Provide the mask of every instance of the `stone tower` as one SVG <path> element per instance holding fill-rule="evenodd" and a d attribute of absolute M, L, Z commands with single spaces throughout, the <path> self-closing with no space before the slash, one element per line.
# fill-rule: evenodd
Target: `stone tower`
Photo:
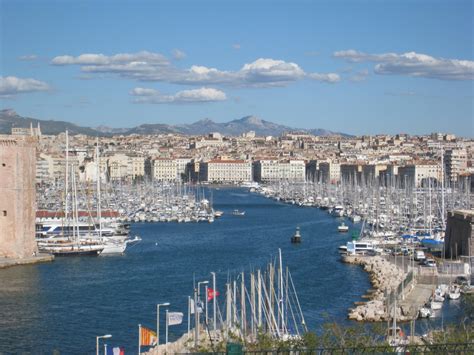
<path fill-rule="evenodd" d="M 37 250 L 35 239 L 35 215 L 36 211 L 35 188 L 36 164 L 36 137 L 0 135 L 0 257 L 17 258 L 31 257 Z"/>

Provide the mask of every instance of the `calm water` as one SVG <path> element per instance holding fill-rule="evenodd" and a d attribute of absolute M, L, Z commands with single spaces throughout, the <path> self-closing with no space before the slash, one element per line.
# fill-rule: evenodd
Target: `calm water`
<path fill-rule="evenodd" d="M 370 286 L 367 275 L 360 267 L 340 263 L 336 247 L 350 238 L 350 234 L 339 234 L 336 229 L 340 221 L 317 209 L 296 207 L 278 203 L 238 189 L 213 190 L 214 207 L 226 213 L 214 223 L 187 224 L 167 223 L 132 225 L 132 233 L 141 235 L 143 241 L 128 250 L 126 255 L 109 257 L 58 258 L 53 263 L 0 270 L 0 352 L 13 353 L 23 352 L 38 353 L 51 353 L 55 348 L 66 354 L 95 353 L 95 336 L 110 333 L 114 337 L 107 342 L 113 346 L 125 346 L 126 352 L 137 351 L 137 324 L 156 328 L 156 302 L 171 302 L 170 310 L 183 312 L 187 318 L 187 295 L 192 295 L 193 276 L 199 281 L 210 278 L 211 270 L 217 273 L 218 290 L 223 294 L 227 276 L 258 267 L 262 267 L 282 249 L 284 262 L 290 267 L 308 327 L 313 330 L 327 320 L 345 321 L 347 310 Z M 170 327 L 170 340 L 177 339 L 187 328 L 186 321 L 180 326 Z M 289 240 L 299 224 L 303 240 L 302 245 L 292 245 Z M 230 215 L 235 208 L 247 211 L 244 217 Z"/>

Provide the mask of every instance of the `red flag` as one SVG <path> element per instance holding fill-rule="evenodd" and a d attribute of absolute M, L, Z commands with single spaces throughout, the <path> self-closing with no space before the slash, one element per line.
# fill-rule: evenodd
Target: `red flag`
<path fill-rule="evenodd" d="M 214 291 L 212 288 L 208 288 L 207 299 L 209 301 L 210 301 L 215 297 L 219 296 L 219 292 L 218 291 Z"/>

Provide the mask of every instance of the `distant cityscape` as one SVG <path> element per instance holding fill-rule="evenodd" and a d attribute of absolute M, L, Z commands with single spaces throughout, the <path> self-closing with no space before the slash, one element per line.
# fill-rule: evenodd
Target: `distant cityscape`
<path fill-rule="evenodd" d="M 258 136 L 255 131 L 249 131 L 237 136 L 226 136 L 217 131 L 204 135 L 163 134 L 151 135 L 117 135 L 97 138 L 92 136 L 80 135 L 70 136 L 69 157 L 77 169 L 80 181 L 97 181 L 97 172 L 94 154 L 98 140 L 101 154 L 100 173 L 102 181 L 157 181 L 232 184 L 251 182 L 273 182 L 278 181 L 299 182 L 308 181 L 337 184 L 342 182 L 361 183 L 376 179 L 386 183 L 408 184 L 418 187 L 429 179 L 441 181 L 443 161 L 446 184 L 474 184 L 474 140 L 470 138 L 461 138 L 449 133 L 434 133 L 423 136 L 412 136 L 405 134 L 352 137 L 336 135 L 317 136 L 302 132 L 286 132 L 279 136 Z M 33 135 L 38 137 L 37 166 L 36 180 L 38 184 L 58 181 L 64 174 L 65 133 L 54 135 L 42 134 L 40 125 L 27 128 L 12 127 L 11 132 L 14 136 L 26 136 Z"/>

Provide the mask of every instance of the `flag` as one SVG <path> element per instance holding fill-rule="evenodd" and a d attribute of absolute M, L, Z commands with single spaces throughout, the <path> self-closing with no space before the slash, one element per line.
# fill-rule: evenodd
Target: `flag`
<path fill-rule="evenodd" d="M 183 313 L 179 312 L 169 312 L 168 315 L 168 325 L 170 326 L 174 325 L 178 325 L 182 323 L 183 315 L 184 317 Z"/>
<path fill-rule="evenodd" d="M 215 297 L 219 296 L 219 292 L 216 290 L 215 292 L 212 288 L 208 288 L 207 296 L 207 300 L 210 301 Z"/>
<path fill-rule="evenodd" d="M 149 346 L 156 345 L 157 343 L 157 336 L 156 332 L 148 328 L 142 326 L 141 328 L 140 326 L 140 344 L 143 346 Z"/>
<path fill-rule="evenodd" d="M 190 299 L 190 306 L 191 314 L 194 314 L 195 313 L 194 300 L 192 299 Z M 204 312 L 203 311 L 202 307 L 199 303 L 199 301 L 197 307 L 197 312 L 200 313 Z"/>
<path fill-rule="evenodd" d="M 107 351 L 106 355 L 125 355 L 125 349 L 122 347 L 107 347 Z"/>

